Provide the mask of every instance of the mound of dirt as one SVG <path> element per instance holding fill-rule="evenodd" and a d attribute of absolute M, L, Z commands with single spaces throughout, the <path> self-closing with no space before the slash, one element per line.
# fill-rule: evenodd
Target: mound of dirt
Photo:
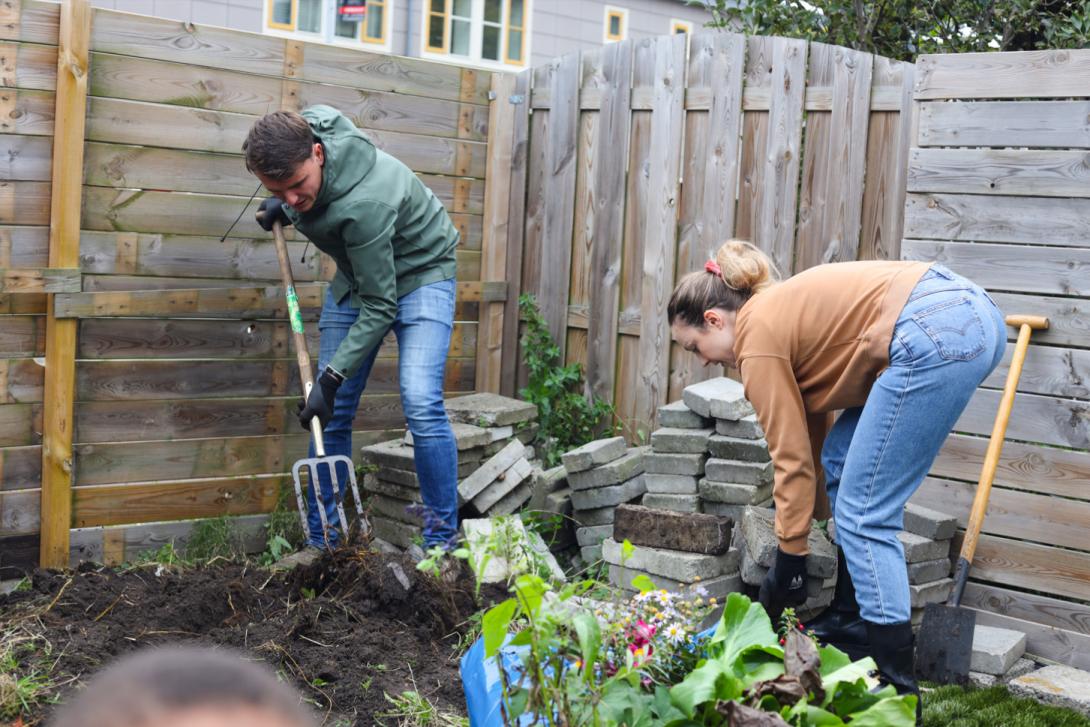
<path fill-rule="evenodd" d="M 408 558 L 355 549 L 342 549 L 294 571 L 276 573 L 234 562 L 181 570 L 152 565 L 120 571 L 86 564 L 76 572 L 39 571 L 33 575 L 31 590 L 0 598 L 0 619 L 37 610 L 53 655 L 60 658 L 53 672 L 54 681 L 75 677 L 59 698 L 118 656 L 150 645 L 181 642 L 232 647 L 271 665 L 311 701 L 328 723 L 376 724 L 392 708 L 385 696 L 415 690 L 444 712 L 466 714 L 455 647 L 469 627 L 467 618 L 481 607 L 474 601 L 472 578 L 465 569 L 453 584 L 417 571 Z M 486 602 L 505 593 L 485 592 Z"/>

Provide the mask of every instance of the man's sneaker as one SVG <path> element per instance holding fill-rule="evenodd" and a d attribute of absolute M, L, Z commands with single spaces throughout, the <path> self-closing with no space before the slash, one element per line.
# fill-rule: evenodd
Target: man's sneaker
<path fill-rule="evenodd" d="M 298 566 L 307 566 L 313 563 L 321 554 L 321 549 L 309 544 L 303 548 L 296 552 L 284 557 L 277 561 L 272 565 L 272 570 L 290 570 Z"/>

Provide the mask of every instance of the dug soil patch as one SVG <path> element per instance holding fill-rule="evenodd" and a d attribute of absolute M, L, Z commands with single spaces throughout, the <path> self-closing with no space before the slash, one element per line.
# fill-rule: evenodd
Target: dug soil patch
<path fill-rule="evenodd" d="M 466 714 L 455 647 L 469 628 L 468 617 L 479 609 L 473 598 L 473 580 L 466 569 L 453 585 L 419 572 L 407 558 L 347 548 L 289 572 L 274 572 L 245 564 L 227 563 L 179 570 L 154 564 L 123 570 L 87 565 L 72 573 L 36 572 L 30 590 L 0 597 L 0 622 L 34 618 L 35 628 L 48 643 L 53 682 L 71 681 L 59 690 L 61 699 L 116 657 L 146 646 L 177 643 L 229 646 L 274 667 L 314 705 L 327 724 L 397 724 L 397 718 L 381 718 L 393 708 L 385 696 L 416 691 L 444 712 Z M 42 648 L 21 657 L 41 663 Z M 47 707 L 27 724 L 46 719 Z"/>

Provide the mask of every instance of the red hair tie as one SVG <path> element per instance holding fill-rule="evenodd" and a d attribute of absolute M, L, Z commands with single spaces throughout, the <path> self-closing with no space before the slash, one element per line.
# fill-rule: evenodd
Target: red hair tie
<path fill-rule="evenodd" d="M 720 267 L 715 260 L 708 260 L 705 264 L 705 271 L 719 276 L 723 275 Z"/>

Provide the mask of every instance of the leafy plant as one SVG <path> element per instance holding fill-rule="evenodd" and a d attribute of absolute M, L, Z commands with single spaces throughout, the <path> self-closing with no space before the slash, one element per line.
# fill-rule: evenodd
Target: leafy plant
<path fill-rule="evenodd" d="M 523 361 L 528 370 L 528 384 L 519 391 L 519 397 L 536 405 L 539 415 L 539 451 L 546 466 L 551 467 L 559 463 L 561 454 L 593 440 L 612 422 L 615 412 L 611 404 L 594 395 L 586 396 L 582 390 L 582 366 L 577 362 L 562 366 L 560 351 L 532 295 L 522 294 L 519 298 L 520 315 L 526 324 L 526 331 L 520 342 Z"/>
<path fill-rule="evenodd" d="M 699 609 L 683 615 L 678 596 L 646 589 L 623 608 L 593 606 L 581 597 L 589 590 L 589 582 L 568 585 L 555 593 L 537 576 L 525 575 L 516 580 L 513 597 L 487 611 L 482 620 L 485 653 L 500 658 L 504 716 L 511 722 L 525 715 L 538 715 L 556 724 L 653 726 L 750 724 L 773 725 L 885 725 L 893 727 L 914 725 L 915 696 L 897 696 L 891 686 L 871 691 L 866 676 L 876 667 L 870 658 L 855 662 L 833 647 L 819 648 L 797 628 L 789 629 L 782 642 L 762 607 L 740 594 L 730 594 L 718 627 L 710 634 L 693 632 Z"/>

